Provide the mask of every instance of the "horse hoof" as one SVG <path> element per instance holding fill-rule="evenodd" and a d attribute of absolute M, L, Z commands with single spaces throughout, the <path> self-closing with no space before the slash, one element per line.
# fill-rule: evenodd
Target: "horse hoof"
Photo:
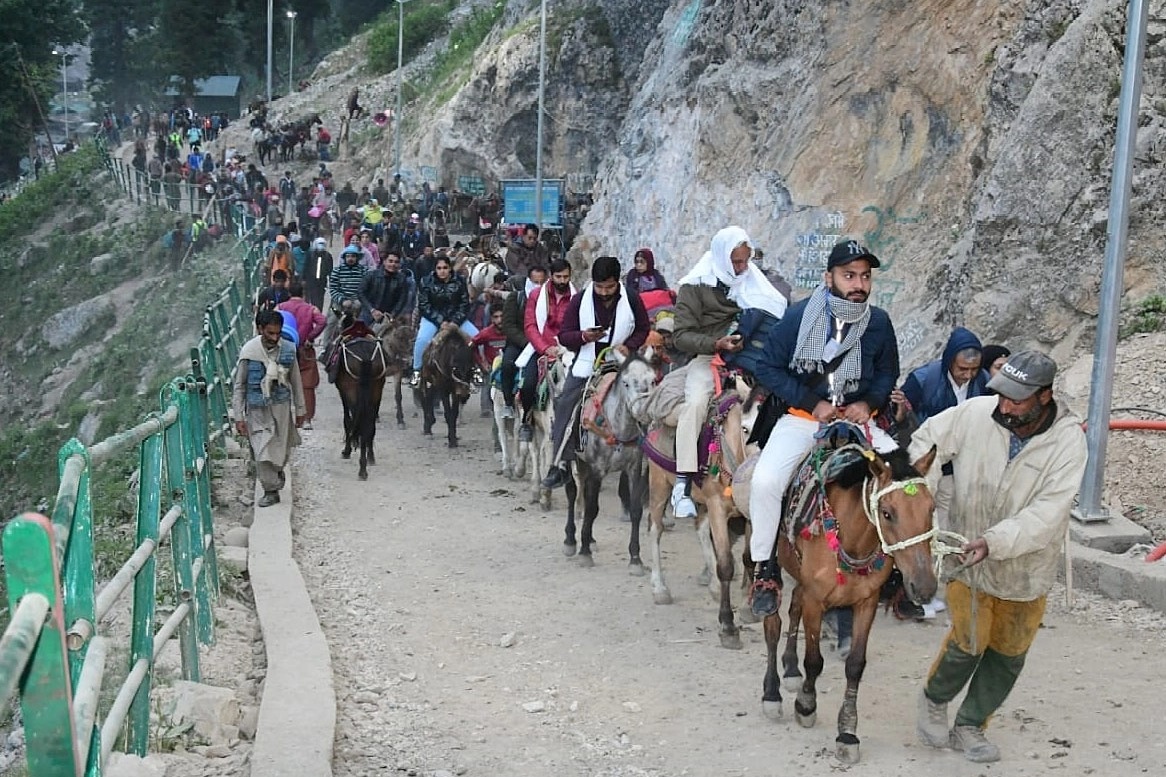
<path fill-rule="evenodd" d="M 454 440 L 448 440 L 447 447 L 452 449 L 460 447 L 459 446 L 458 442 L 455 438 Z"/>
<path fill-rule="evenodd" d="M 620 517 L 621 522 L 630 523 L 631 521 L 631 517 L 629 513 L 623 512 Z"/>
<path fill-rule="evenodd" d="M 803 679 L 801 673 L 787 675 L 782 678 L 782 685 L 787 691 L 796 692 L 800 691 L 803 683 Z"/>
<path fill-rule="evenodd" d="M 342 459 L 343 459 L 347 460 L 351 458 L 351 453 L 349 452 L 342 452 L 341 455 Z"/>
<path fill-rule="evenodd" d="M 433 436 L 432 431 L 425 430 L 423 433 L 424 436 L 432 437 Z"/>
<path fill-rule="evenodd" d="M 585 554 L 580 554 L 577 558 L 578 567 L 586 568 L 590 568 L 594 566 L 594 561 L 593 556 L 589 553 Z"/>
<path fill-rule="evenodd" d="M 804 714 L 795 710 L 795 715 L 797 723 L 804 728 L 812 728 L 816 723 L 816 710 L 806 714 Z"/>
<path fill-rule="evenodd" d="M 645 572 L 642 562 L 629 562 L 629 575 L 636 577 L 640 577 L 644 576 Z"/>
<path fill-rule="evenodd" d="M 742 641 L 738 633 L 721 633 L 720 638 L 721 646 L 726 649 L 733 650 L 740 650 L 744 647 Z"/>
<path fill-rule="evenodd" d="M 665 530 L 669 530 L 674 529 L 676 525 L 676 521 L 669 517 L 665 517 L 662 521 L 662 525 Z"/>
<path fill-rule="evenodd" d="M 762 711 L 765 718 L 772 721 L 781 721 L 783 718 L 783 710 L 781 700 L 776 701 L 762 700 Z"/>
<path fill-rule="evenodd" d="M 362 472 L 358 473 L 358 478 L 363 481 L 367 480 L 368 478 L 368 473 L 366 472 Z"/>
<path fill-rule="evenodd" d="M 574 543 L 565 542 L 563 546 L 563 554 L 568 557 L 571 557 L 575 555 L 577 550 L 577 545 Z"/>
<path fill-rule="evenodd" d="M 697 580 L 698 586 L 705 587 L 711 584 L 712 577 L 710 571 L 706 569 L 697 575 Z"/>
<path fill-rule="evenodd" d="M 757 616 L 752 612 L 752 608 L 746 605 L 741 607 L 738 609 L 737 618 L 738 622 L 743 624 L 748 623 L 750 624 L 758 622 Z"/>
<path fill-rule="evenodd" d="M 836 754 L 839 760 L 845 764 L 852 765 L 857 764 L 860 760 L 860 744 L 857 737 L 852 734 L 841 734 L 836 741 Z"/>
<path fill-rule="evenodd" d="M 673 598 L 670 592 L 666 589 L 662 591 L 653 592 L 653 600 L 656 605 L 669 605 L 673 604 Z"/>
<path fill-rule="evenodd" d="M 404 421 L 398 421 L 397 425 L 398 429 L 407 429 L 406 425 Z"/>

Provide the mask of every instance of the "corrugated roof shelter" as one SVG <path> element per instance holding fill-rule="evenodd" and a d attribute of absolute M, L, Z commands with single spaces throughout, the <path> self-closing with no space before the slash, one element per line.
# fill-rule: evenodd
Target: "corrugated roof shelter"
<path fill-rule="evenodd" d="M 230 75 L 219 75 L 195 80 L 195 95 L 190 104 L 198 114 L 225 113 L 230 119 L 238 118 L 241 114 L 240 92 L 241 88 L 241 77 Z M 173 86 L 164 93 L 169 97 L 177 97 L 179 93 L 177 87 Z"/>

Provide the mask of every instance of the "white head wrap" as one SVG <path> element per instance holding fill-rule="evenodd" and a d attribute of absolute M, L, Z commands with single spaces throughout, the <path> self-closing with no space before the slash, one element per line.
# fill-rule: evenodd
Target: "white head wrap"
<path fill-rule="evenodd" d="M 751 246 L 751 241 L 744 229 L 738 226 L 730 226 L 719 231 L 712 239 L 710 248 L 687 275 L 681 279 L 680 285 L 700 285 L 715 286 L 720 283 L 728 287 L 728 298 L 743 309 L 760 308 L 780 319 L 784 314 L 787 304 L 785 297 L 776 290 L 759 268 L 750 262 L 745 272 L 739 275 L 734 272 L 730 256 L 733 250 L 743 244 Z"/>

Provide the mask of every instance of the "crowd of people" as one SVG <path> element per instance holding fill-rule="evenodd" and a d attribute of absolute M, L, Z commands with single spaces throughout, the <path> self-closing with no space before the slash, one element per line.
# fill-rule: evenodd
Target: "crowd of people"
<path fill-rule="evenodd" d="M 504 418 L 519 418 L 519 439 L 529 439 L 538 360 L 576 355 L 554 405 L 553 460 L 542 486 L 555 489 L 571 478 L 575 410 L 599 353 L 610 350 L 628 354 L 652 344 L 660 353 L 659 374 L 685 367 L 684 402 L 676 428 L 676 481 L 670 504 L 677 519 L 698 515 L 690 491 L 698 474 L 696 442 L 714 390 L 714 370 L 725 364 L 746 370 L 782 410 L 753 469 L 749 508 L 754 569 L 749 604 L 759 618 L 777 612 L 783 580 L 774 554 L 786 488 L 824 426 L 842 419 L 860 428 L 874 452 L 908 449 L 913 461 L 934 450 L 933 487 L 937 526 L 966 537 L 961 571 L 945 590 L 951 624 L 919 700 L 918 736 L 926 745 L 957 749 L 974 762 L 996 761 L 1001 755 L 984 733 L 991 716 L 1012 689 L 1040 623 L 1086 451 L 1080 425 L 1053 397 L 1056 364 L 1044 353 L 983 344 L 973 332 L 957 326 L 939 356 L 902 376 L 897 340 L 890 314 L 869 302 L 878 257 L 853 239 L 834 246 L 820 285 L 796 304 L 756 265 L 757 250 L 744 230 L 734 226 L 717 232 L 704 256 L 671 288 L 648 248 L 639 249 L 626 273 L 617 257 L 599 257 L 591 264 L 589 284 L 575 288 L 571 264 L 546 250 L 536 225 L 527 225 L 507 253 L 505 265 L 477 295 L 471 291 L 467 249 L 411 242 L 412 214 L 400 232 L 374 217 L 378 199 L 374 192 L 345 224 L 345 244 L 335 265 L 324 242 L 305 250 L 292 222 L 274 230 L 268 264 L 272 285 L 257 297 L 259 334 L 236 372 L 236 410 L 249 426 L 252 399 L 267 412 L 275 400 L 263 393 L 255 358 L 287 378 L 283 420 L 255 419 L 281 439 L 271 447 L 280 455 L 295 442 L 295 427 L 312 420 L 312 402 L 305 400 L 316 358 L 293 371 L 279 332 L 305 346 L 335 337 L 342 312 L 355 309 L 370 331 L 405 317 L 418 328 L 411 368 L 419 370 L 424 349 L 438 332 L 460 333 L 479 351 L 484 372 L 497 359 Z M 902 618 L 921 619 L 935 614 L 897 591 L 891 578 L 887 592 Z M 269 502 L 278 501 L 279 467 L 274 462 L 260 473 Z M 946 708 L 966 687 L 967 693 L 951 725 Z M 847 612 L 834 611 L 835 628 L 845 640 Z"/>

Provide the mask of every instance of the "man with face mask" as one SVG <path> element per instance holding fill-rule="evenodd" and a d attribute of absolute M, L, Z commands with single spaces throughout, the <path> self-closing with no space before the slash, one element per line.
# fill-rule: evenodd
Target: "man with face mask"
<path fill-rule="evenodd" d="M 753 612 L 760 618 L 776 612 L 780 603 L 781 575 L 774 553 L 778 528 L 781 522 L 783 497 L 799 464 L 813 446 L 815 433 L 825 424 L 842 418 L 862 427 L 873 447 L 883 453 L 897 448 L 896 442 L 872 422 L 872 411 L 885 405 L 899 375 L 899 357 L 894 329 L 886 312 L 869 303 L 873 269 L 880 267 L 879 259 L 855 240 L 845 240 L 832 248 L 822 284 L 806 299 L 792 306 L 770 331 L 755 375 L 759 382 L 788 406 L 788 412 L 777 421 L 757 462 L 752 479 L 749 508 L 752 531 L 750 551 L 756 566 L 751 595 Z"/>
<path fill-rule="evenodd" d="M 937 463 L 952 463 L 954 491 L 949 514 L 951 530 L 971 539 L 962 547 L 964 567 L 946 587 L 951 628 L 933 664 L 919 701 L 917 731 L 920 741 L 931 747 L 959 749 L 970 762 L 999 761 L 999 749 L 983 735 L 987 722 L 1009 694 L 1025 662 L 1026 654 L 1040 627 L 1048 592 L 1057 579 L 1068 520 L 1088 457 L 1081 421 L 1055 402 L 1052 388 L 1057 364 L 1042 352 L 1024 351 L 1011 356 L 987 386 L 999 395 L 972 398 L 927 420 L 914 435 L 909 449 L 913 460 L 935 448 Z M 949 731 L 946 707 L 967 685 L 967 693 Z M 940 469 L 933 465 L 927 477 L 934 488 Z"/>

